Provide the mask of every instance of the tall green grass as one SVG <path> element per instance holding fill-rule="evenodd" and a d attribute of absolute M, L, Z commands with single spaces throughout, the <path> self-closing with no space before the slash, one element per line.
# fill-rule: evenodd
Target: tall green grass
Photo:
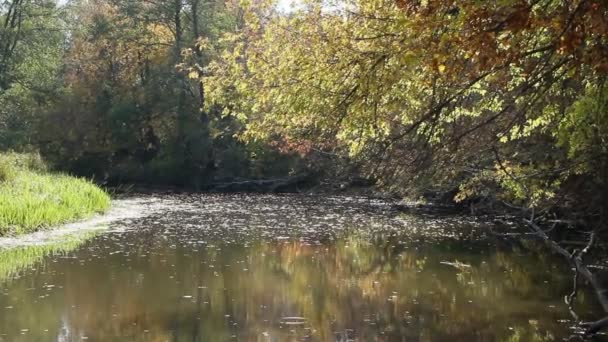
<path fill-rule="evenodd" d="M 11 154 L 0 154 L 0 236 L 7 235 L 15 235 L 32 232 L 37 230 L 88 217 L 95 213 L 103 212 L 110 207 L 110 198 L 107 193 L 89 181 L 61 174 L 49 173 L 44 166 L 39 157 L 28 155 Z"/>

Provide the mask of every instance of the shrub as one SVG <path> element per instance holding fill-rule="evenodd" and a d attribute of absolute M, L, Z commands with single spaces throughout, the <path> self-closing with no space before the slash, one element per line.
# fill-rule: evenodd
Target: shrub
<path fill-rule="evenodd" d="M 4 182 L 10 180 L 14 178 L 16 173 L 15 166 L 12 159 L 11 159 L 6 155 L 4 155 L 0 154 L 0 182 Z"/>

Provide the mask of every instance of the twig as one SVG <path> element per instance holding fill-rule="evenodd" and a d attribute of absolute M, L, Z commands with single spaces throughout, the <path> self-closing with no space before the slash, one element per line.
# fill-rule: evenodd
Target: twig
<path fill-rule="evenodd" d="M 539 237 L 556 252 L 564 256 L 575 270 L 574 288 L 572 293 L 566 297 L 566 302 L 569 306 L 572 314 L 573 312 L 571 305 L 572 301 L 576 296 L 578 285 L 578 279 L 580 275 L 588 282 L 593 289 L 600 304 L 605 312 L 608 313 L 608 299 L 604 296 L 607 292 L 594 275 L 583 263 L 582 257 L 589 252 L 595 242 L 595 232 L 591 233 L 590 238 L 586 246 L 583 250 L 570 253 L 553 240 L 535 223 L 531 220 L 526 220 L 527 223 Z M 608 325 L 608 317 L 598 321 L 587 323 L 579 323 L 583 327 L 587 327 L 586 334 L 594 334 Z"/>

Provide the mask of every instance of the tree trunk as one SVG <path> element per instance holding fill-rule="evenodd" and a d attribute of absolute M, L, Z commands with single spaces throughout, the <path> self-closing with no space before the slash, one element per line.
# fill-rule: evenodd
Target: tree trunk
<path fill-rule="evenodd" d="M 192 0 L 191 3 L 192 29 L 195 41 L 195 45 L 194 50 L 197 57 L 197 62 L 202 63 L 202 59 L 203 55 L 201 50 L 196 45 L 196 41 L 200 38 L 201 34 L 200 30 L 199 13 L 198 8 L 201 0 Z M 207 128 L 209 123 L 209 119 L 207 114 L 204 109 L 205 99 L 205 94 L 203 81 L 202 78 L 203 76 L 199 71 L 198 84 L 200 116 L 200 120 L 204 127 Z"/>
<path fill-rule="evenodd" d="M 185 108 L 186 96 L 186 88 L 184 76 L 180 74 L 177 77 L 177 88 L 176 118 L 177 122 L 176 143 L 176 147 L 179 157 L 185 165 L 187 163 L 188 153 L 186 146 L 185 128 L 187 116 Z M 174 0 L 173 5 L 173 22 L 175 29 L 175 36 L 174 51 L 175 65 L 181 62 L 181 54 L 183 46 L 183 41 L 182 12 L 183 4 L 182 0 Z"/>
<path fill-rule="evenodd" d="M 0 89 L 6 88 L 10 82 L 7 78 L 6 74 L 9 69 L 10 60 L 19 40 L 21 25 L 23 18 L 23 0 L 15 0 L 10 3 L 0 34 L 0 61 Z"/>

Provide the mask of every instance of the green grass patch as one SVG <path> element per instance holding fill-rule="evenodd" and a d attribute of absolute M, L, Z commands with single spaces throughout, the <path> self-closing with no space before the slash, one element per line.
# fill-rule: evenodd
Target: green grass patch
<path fill-rule="evenodd" d="M 110 205 L 110 196 L 90 181 L 61 174 L 49 173 L 43 165 L 38 163 L 36 157 L 13 154 L 2 154 L 0 158 L 0 175 L 0 236 L 7 235 L 17 235 L 36 231 L 45 228 L 88 217 L 94 214 L 106 211 Z"/>

